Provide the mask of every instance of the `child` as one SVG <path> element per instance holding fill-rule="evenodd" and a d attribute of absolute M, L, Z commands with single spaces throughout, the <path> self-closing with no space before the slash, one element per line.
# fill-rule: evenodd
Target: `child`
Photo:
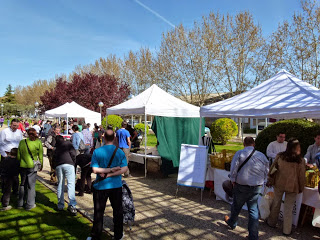
<path fill-rule="evenodd" d="M 17 159 L 17 153 L 18 149 L 17 148 L 13 148 L 8 156 L 1 161 L 1 169 L 2 189 L 3 195 L 1 199 L 2 205 L 2 211 L 10 210 L 12 207 L 9 205 L 12 186 L 14 179 L 18 176 L 20 163 Z"/>

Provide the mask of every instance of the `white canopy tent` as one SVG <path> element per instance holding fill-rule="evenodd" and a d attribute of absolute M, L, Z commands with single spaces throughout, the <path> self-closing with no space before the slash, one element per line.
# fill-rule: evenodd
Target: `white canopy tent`
<path fill-rule="evenodd" d="M 281 70 L 276 75 L 250 90 L 238 95 L 220 102 L 214 103 L 200 108 L 200 117 L 213 117 L 217 118 L 226 117 L 249 118 L 275 118 L 280 119 L 307 118 L 320 118 L 320 90 L 317 88 L 299 79 L 285 70 Z"/>
<path fill-rule="evenodd" d="M 200 117 L 200 108 L 193 105 L 185 102 L 171 95 L 160 88 L 154 84 L 143 92 L 129 100 L 118 105 L 111 107 L 107 109 L 107 114 L 124 115 L 126 114 L 143 115 L 145 116 L 145 124 L 147 121 L 147 115 L 155 116 L 172 117 L 190 117 L 195 118 Z M 145 125 L 145 177 L 146 175 L 146 152 L 147 142 L 146 123 Z"/>
<path fill-rule="evenodd" d="M 160 88 L 154 84 L 143 92 L 129 100 L 118 105 L 108 108 L 107 111 L 108 114 L 122 115 L 126 114 L 145 115 L 159 116 L 174 117 L 200 117 L 199 111 L 199 107 L 194 106 L 179 99 L 171 95 Z"/>
<path fill-rule="evenodd" d="M 302 118 L 320 118 L 320 90 L 313 86 L 299 79 L 285 70 L 281 70 L 276 75 L 250 90 L 238 95 L 220 102 L 201 107 L 200 112 L 200 117 L 237 117 L 241 118 L 245 117 L 260 118 L 279 118 L 283 119 Z"/>
<path fill-rule="evenodd" d="M 56 108 L 46 111 L 45 114 L 46 117 L 51 117 L 78 118 L 84 118 L 86 123 L 90 123 L 92 127 L 96 122 L 99 126 L 101 123 L 101 114 L 90 110 L 85 108 L 73 101 L 74 102 L 68 103 L 68 102 Z M 67 123 L 68 125 L 68 120 Z"/>

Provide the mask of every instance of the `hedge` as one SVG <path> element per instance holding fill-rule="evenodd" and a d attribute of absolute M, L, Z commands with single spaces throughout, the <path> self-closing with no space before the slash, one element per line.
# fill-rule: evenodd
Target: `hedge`
<path fill-rule="evenodd" d="M 320 132 L 320 125 L 306 120 L 300 120 L 296 119 L 294 120 L 285 120 L 277 122 L 269 126 L 259 133 L 256 140 L 256 149 L 266 154 L 266 150 L 269 143 L 276 140 L 276 137 L 279 132 L 284 132 L 286 135 L 286 141 L 290 138 L 297 138 L 300 142 L 303 156 L 306 152 L 309 145 L 314 144 L 314 135 L 318 132 Z"/>
<path fill-rule="evenodd" d="M 231 139 L 232 137 L 237 135 L 238 131 L 238 127 L 236 123 L 232 119 L 226 118 L 220 118 L 213 122 L 211 128 L 211 132 L 212 138 L 215 143 L 220 143 L 224 145 L 228 142 L 227 141 Z"/>
<path fill-rule="evenodd" d="M 134 127 L 135 130 L 139 132 L 140 131 L 144 133 L 145 131 L 145 124 L 143 123 L 138 123 L 140 124 L 136 124 Z M 149 127 L 147 124 L 147 134 L 149 131 Z"/>
<path fill-rule="evenodd" d="M 114 130 L 117 128 L 121 128 L 121 123 L 122 125 L 123 120 L 120 116 L 114 115 L 108 115 L 106 120 L 106 117 L 104 117 L 101 124 L 102 124 L 105 129 L 106 129 L 106 121 L 107 119 L 107 124 L 112 126 Z"/>

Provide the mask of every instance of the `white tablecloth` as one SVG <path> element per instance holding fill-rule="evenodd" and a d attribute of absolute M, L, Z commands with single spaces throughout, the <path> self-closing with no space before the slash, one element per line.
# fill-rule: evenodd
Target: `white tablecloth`
<path fill-rule="evenodd" d="M 206 176 L 206 181 L 214 181 L 214 168 L 211 167 L 211 163 L 209 164 L 208 164 Z"/>
<path fill-rule="evenodd" d="M 320 209 L 320 195 L 318 191 L 318 187 L 314 188 L 305 187 L 303 192 L 303 196 L 302 203 L 309 206 L 313 207 L 317 209 Z"/>

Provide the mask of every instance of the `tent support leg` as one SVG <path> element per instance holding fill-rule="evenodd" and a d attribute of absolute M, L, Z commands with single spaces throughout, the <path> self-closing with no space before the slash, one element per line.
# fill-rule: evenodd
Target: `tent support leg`
<path fill-rule="evenodd" d="M 199 129 L 199 138 L 198 145 L 203 145 L 202 141 L 202 137 L 201 134 L 202 136 L 201 132 L 202 134 L 201 128 L 202 130 L 202 119 L 200 116 Z"/>
<path fill-rule="evenodd" d="M 176 199 L 178 197 L 178 193 L 179 185 L 177 185 L 177 187 L 175 197 Z"/>
<path fill-rule="evenodd" d="M 241 117 L 241 132 L 242 142 L 243 142 L 244 140 L 243 131 L 244 133 L 243 128 L 243 120 Z"/>
<path fill-rule="evenodd" d="M 133 115 L 131 115 L 131 122 L 132 128 L 134 128 L 133 117 Z"/>
<path fill-rule="evenodd" d="M 67 123 L 66 133 L 68 136 L 68 115 L 67 117 L 66 120 L 67 118 L 66 125 Z"/>
<path fill-rule="evenodd" d="M 265 129 L 268 125 L 268 118 L 265 118 Z"/>
<path fill-rule="evenodd" d="M 256 138 L 258 135 L 258 129 L 259 131 L 258 126 L 258 121 L 260 120 L 256 119 Z"/>
<path fill-rule="evenodd" d="M 145 179 L 147 175 L 147 161 L 146 157 L 147 153 L 146 155 L 147 147 L 147 116 L 145 112 L 145 135 L 144 133 L 145 141 Z"/>

